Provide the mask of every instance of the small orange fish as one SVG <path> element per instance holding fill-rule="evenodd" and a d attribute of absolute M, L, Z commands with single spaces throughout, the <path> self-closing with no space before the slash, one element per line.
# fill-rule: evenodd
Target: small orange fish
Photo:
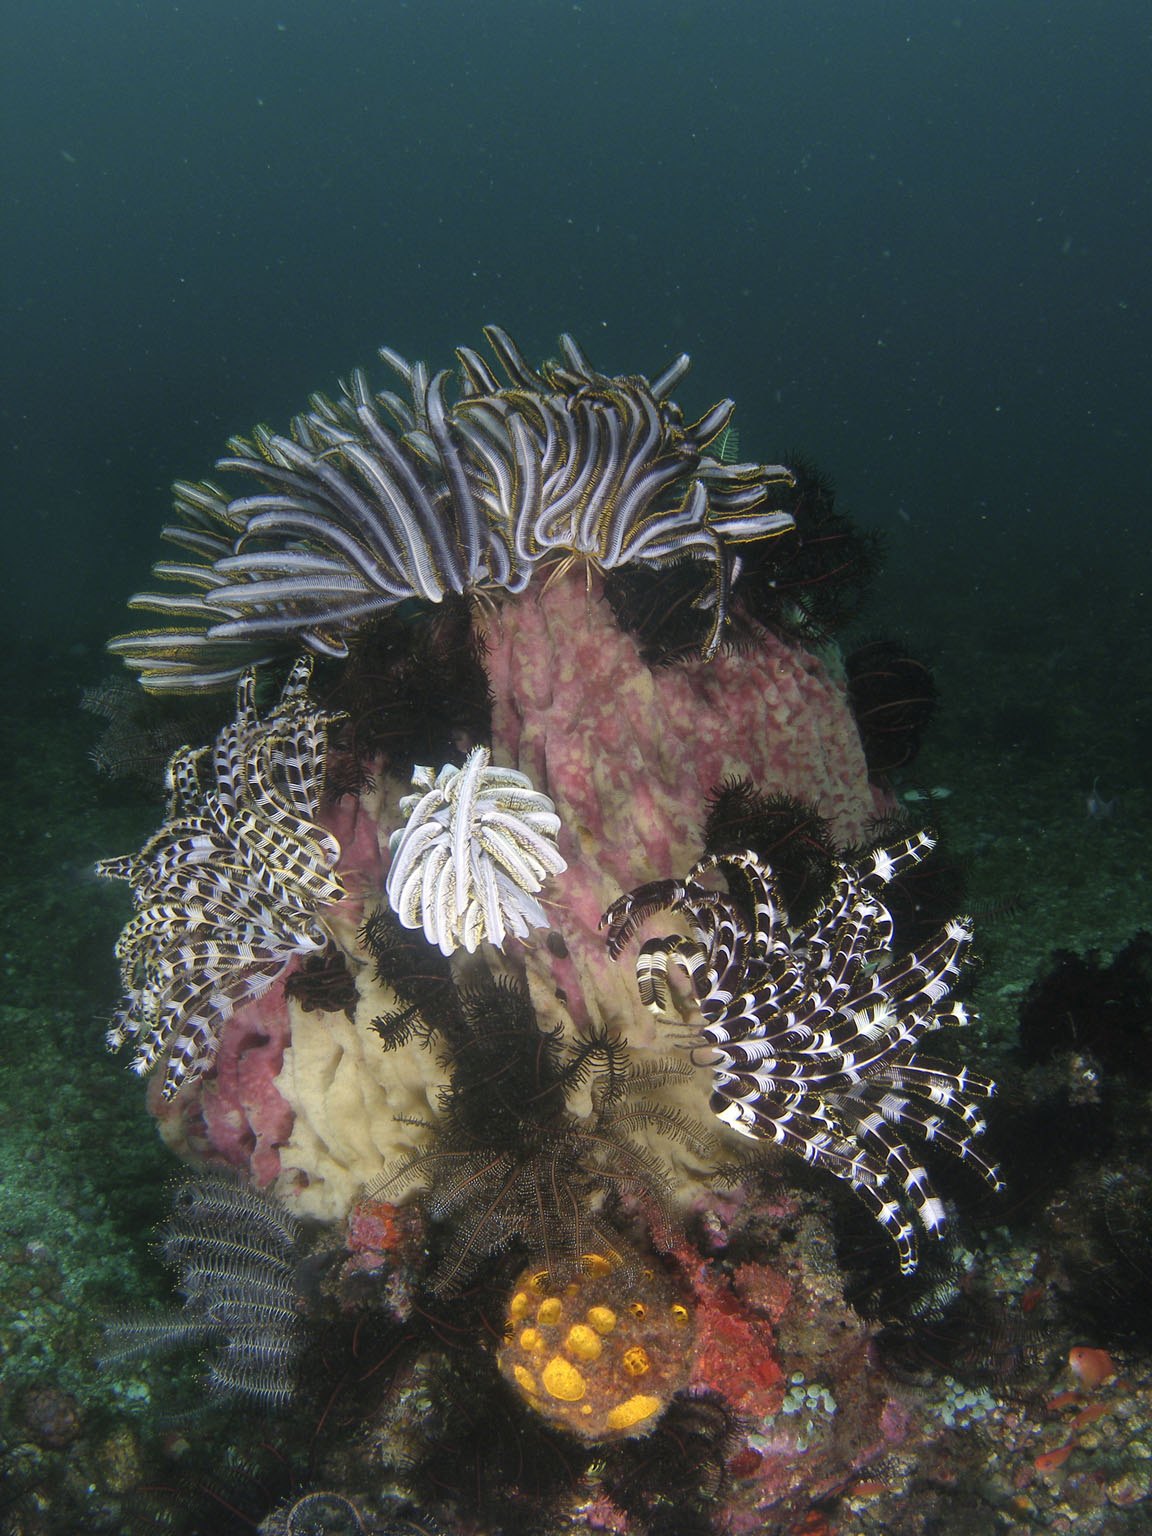
<path fill-rule="evenodd" d="M 1113 1405 L 1109 1402 L 1099 1402 L 1083 1409 L 1072 1420 L 1070 1426 L 1071 1430 L 1078 1430 L 1095 1421 L 1111 1410 Z"/>
<path fill-rule="evenodd" d="M 1038 1471 L 1044 1472 L 1061 1467 L 1068 1459 L 1074 1447 L 1074 1443 L 1070 1442 L 1062 1446 L 1036 1457 L 1034 1464 Z"/>
<path fill-rule="evenodd" d="M 1086 1389 L 1092 1390 L 1115 1374 L 1116 1368 L 1110 1355 L 1105 1350 L 1084 1346 L 1074 1346 L 1069 1353 L 1068 1362 L 1073 1372 Z"/>
<path fill-rule="evenodd" d="M 1029 1288 L 1021 1296 L 1021 1309 L 1026 1313 L 1030 1312 L 1044 1297 L 1046 1290 L 1046 1285 L 1042 1283 Z"/>
<path fill-rule="evenodd" d="M 890 1486 L 881 1480 L 872 1479 L 859 1482 L 853 1485 L 850 1490 L 853 1497 L 871 1498 L 891 1492 Z"/>
<path fill-rule="evenodd" d="M 1072 1389 L 1061 1393 L 1046 1403 L 1047 1410 L 1055 1411 L 1081 1401 L 1082 1395 L 1079 1389 Z"/>

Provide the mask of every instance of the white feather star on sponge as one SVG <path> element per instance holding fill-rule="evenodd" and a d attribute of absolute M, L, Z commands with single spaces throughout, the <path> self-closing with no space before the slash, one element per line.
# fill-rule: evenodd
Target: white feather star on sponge
<path fill-rule="evenodd" d="M 509 934 L 523 939 L 532 928 L 548 926 L 548 917 L 536 896 L 547 878 L 568 868 L 555 843 L 561 825 L 552 801 L 518 771 L 491 766 L 489 749 L 477 747 L 470 752 L 462 768 L 448 764 L 436 775 L 431 767 L 416 767 L 411 781 L 418 792 L 401 799 L 400 809 L 408 821 L 388 839 L 392 858 L 386 884 L 388 902 L 406 928 L 422 928 L 426 939 L 447 955 L 462 947 L 472 953 L 483 939 L 500 949 Z"/>

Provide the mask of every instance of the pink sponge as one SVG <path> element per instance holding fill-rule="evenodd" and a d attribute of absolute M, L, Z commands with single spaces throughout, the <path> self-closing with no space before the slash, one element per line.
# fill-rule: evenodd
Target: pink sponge
<path fill-rule="evenodd" d="M 167 1102 L 161 1098 L 162 1079 L 154 1075 L 149 1084 L 148 1103 L 165 1140 L 184 1158 L 222 1160 L 245 1171 L 258 1184 L 267 1185 L 280 1173 L 279 1147 L 290 1135 L 294 1113 L 274 1086 L 290 1036 L 289 1016 L 281 978 L 267 993 L 238 1010 L 225 1025 L 212 1071 Z"/>
<path fill-rule="evenodd" d="M 493 758 L 516 767 L 552 798 L 561 819 L 560 849 L 570 868 L 555 884 L 554 924 L 568 953 L 543 959 L 576 1020 L 623 1025 L 633 1012 L 625 971 L 607 958 L 597 920 L 615 896 L 651 879 L 683 875 L 699 856 L 706 798 L 727 777 L 750 777 L 764 792 L 786 792 L 815 805 L 841 843 L 855 841 L 882 806 L 869 784 L 864 756 L 843 683 L 821 659 L 769 635 L 756 650 L 652 668 L 641 658 L 636 640 L 618 628 L 594 578 L 589 588 L 580 572 L 502 607 L 489 639 L 486 663 L 494 695 Z"/>

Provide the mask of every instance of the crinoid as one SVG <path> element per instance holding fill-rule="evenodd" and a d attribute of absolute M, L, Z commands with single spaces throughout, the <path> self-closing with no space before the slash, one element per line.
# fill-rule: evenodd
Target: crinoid
<path fill-rule="evenodd" d="M 484 663 L 484 643 L 473 625 L 467 601 L 455 596 L 426 612 L 386 615 L 350 639 L 348 662 L 336 673 L 326 703 L 348 717 L 338 739 L 347 745 L 352 764 L 384 764 L 401 777 L 409 777 L 416 763 L 447 762 L 455 751 L 462 757 L 474 744 L 492 740 L 492 701 Z"/>
<path fill-rule="evenodd" d="M 431 1283 L 440 1295 L 456 1292 L 488 1257 L 516 1245 L 555 1276 L 593 1250 L 622 1265 L 629 1262 L 629 1250 L 612 1223 L 623 1196 L 640 1206 L 657 1240 L 670 1230 L 670 1186 L 659 1157 L 638 1138 L 643 1132 L 680 1142 L 702 1159 L 710 1155 L 710 1137 L 677 1110 L 648 1098 L 664 1081 L 692 1070 L 685 1064 L 664 1064 L 641 1071 L 627 1065 L 625 1047 L 612 1035 L 594 1035 L 566 1047 L 557 1032 L 542 1033 L 525 989 L 509 980 L 489 980 L 459 993 L 459 1022 L 444 1033 L 450 1082 L 442 1092 L 433 1145 L 389 1173 L 370 1193 L 382 1197 L 422 1179 L 426 1211 L 445 1236 Z M 407 1010 L 379 1022 L 381 1036 L 390 1044 L 407 1026 Z M 576 1115 L 569 1102 L 578 1089 L 591 1093 L 592 1114 Z"/>
<path fill-rule="evenodd" d="M 238 684 L 235 721 L 218 732 L 213 749 L 180 748 L 168 765 L 169 802 L 165 823 L 137 853 L 97 863 L 97 874 L 129 883 L 137 911 L 117 941 L 125 997 L 106 1036 L 110 1050 L 134 1043 L 133 1069 L 143 1074 L 165 1061 L 164 1099 L 211 1067 L 223 1028 L 237 1008 L 267 991 L 295 956 L 323 952 L 330 939 L 316 913 L 347 895 L 335 868 L 342 852 L 337 840 L 316 822 L 325 779 L 328 715 L 309 706 L 310 659 L 300 659 L 293 668 L 276 705 L 263 719 L 257 714 L 255 676 L 247 671 Z"/>
<path fill-rule="evenodd" d="M 718 1394 L 705 1389 L 679 1394 L 652 1433 L 644 1439 L 623 1440 L 605 1451 L 601 1477 L 611 1499 L 646 1531 L 689 1536 L 710 1536 L 715 1530 L 715 1506 L 728 1483 L 727 1467 L 740 1443 L 740 1421 Z"/>
<path fill-rule="evenodd" d="M 1145 1163 L 1118 1160 L 1107 1165 L 1082 1163 L 1071 1190 L 1049 1202 L 1043 1216 L 1049 1233 L 1061 1236 L 1061 1260 L 1070 1282 L 1060 1296 L 1061 1309 L 1089 1338 L 1112 1347 L 1146 1348 L 1152 1329 L 1152 1177 Z M 1146 1135 L 1133 1145 L 1146 1159 Z"/>
<path fill-rule="evenodd" d="M 354 1018 L 359 996 L 355 982 L 342 951 L 334 942 L 330 942 L 322 953 L 305 956 L 298 970 L 288 976 L 284 984 L 285 999 L 296 1001 L 305 1012 L 343 1013 L 350 1019 Z"/>
<path fill-rule="evenodd" d="M 810 910 L 832 881 L 837 850 L 828 824 L 813 806 L 785 793 L 765 794 L 748 778 L 732 778 L 724 779 L 709 795 L 703 831 L 704 848 L 708 854 L 721 855 L 749 849 L 772 868 L 774 881 L 784 906 L 794 915 Z"/>
<path fill-rule="evenodd" d="M 749 1138 L 769 1140 L 849 1183 L 895 1242 L 905 1273 L 916 1267 L 915 1233 L 906 1204 L 929 1233 L 940 1234 L 946 1208 L 898 1131 L 903 1127 L 955 1154 L 999 1190 L 1000 1174 L 974 1151 L 974 1139 L 986 1128 L 973 1100 L 992 1094 L 991 1080 L 914 1050 L 923 1035 L 943 1025 L 969 1022 L 962 1003 L 941 1007 L 959 974 L 972 936 L 965 919 L 955 918 L 914 954 L 891 956 L 893 922 L 879 891 L 930 851 L 934 839 L 924 833 L 876 851 L 861 865 L 839 864 L 832 892 L 805 923 L 793 928 L 777 897 L 771 869 L 752 851 L 708 856 L 695 865 L 686 881 L 655 881 L 615 901 L 603 918 L 610 955 L 618 956 L 645 921 L 667 909 L 687 920 L 691 934 L 651 939 L 641 946 L 636 964 L 639 997 L 658 1017 L 667 1013 L 669 967 L 674 962 L 686 973 L 703 1019 L 696 1036 L 714 1071 L 713 1111 L 722 1122 Z M 728 880 L 726 895 L 701 882 L 716 873 Z"/>
<path fill-rule="evenodd" d="M 767 630 L 787 638 L 822 644 L 854 618 L 862 607 L 880 557 L 878 537 L 834 510 L 834 494 L 829 480 L 801 460 L 789 460 L 789 479 L 780 486 L 780 504 L 791 519 L 776 537 L 743 543 L 731 566 L 731 589 L 725 594 L 727 623 L 723 633 L 724 642 L 739 647 L 752 643 Z M 636 635 L 644 658 L 654 665 L 686 660 L 708 646 L 708 614 L 713 604 L 706 572 L 698 562 L 683 560 L 667 565 L 623 564 L 608 571 L 604 594 L 620 627 Z M 728 439 L 735 435 L 729 427 L 719 438 Z M 717 458 L 726 449 L 712 445 Z"/>
<path fill-rule="evenodd" d="M 736 630 L 742 622 L 815 643 L 823 643 L 858 616 L 883 552 L 878 533 L 858 526 L 835 507 L 835 489 L 829 477 L 799 455 L 789 460 L 794 477 L 794 493 L 788 505 L 794 522 L 770 548 L 765 544 L 748 547 L 733 604 Z"/>
<path fill-rule="evenodd" d="M 524 939 L 532 928 L 549 926 L 547 915 L 536 895 L 549 877 L 563 873 L 568 866 L 555 845 L 561 824 L 551 800 L 518 771 L 492 765 L 488 748 L 473 747 L 462 768 L 448 763 L 438 772 L 418 765 L 412 781 L 416 793 L 402 798 L 399 807 L 407 822 L 390 837 L 392 860 L 385 885 L 389 902 L 406 928 L 423 928 L 425 938 L 446 956 L 461 947 L 472 953 L 483 939 L 500 949 L 509 935 Z"/>
<path fill-rule="evenodd" d="M 524 591 L 539 568 L 575 560 L 605 572 L 631 563 L 659 569 L 684 560 L 703 566 L 704 654 L 713 656 L 724 634 L 730 585 L 745 546 L 777 538 L 794 523 L 775 501 L 795 484 L 787 466 L 723 462 L 708 451 L 730 422 L 734 402 L 725 399 L 690 424 L 670 396 L 690 366 L 683 354 L 651 382 L 638 374 L 611 376 L 593 367 L 569 335 L 560 337 L 561 358 L 533 370 L 504 331 L 491 325 L 484 332 L 507 383 L 471 348 L 459 348 L 460 398 L 449 397 L 450 370 L 433 372 L 385 347 L 380 353 L 408 391 L 373 393 L 362 370 L 352 372 L 335 400 L 316 394 L 285 435 L 257 426 L 249 438 L 233 438 L 216 469 L 247 482 L 238 496 L 209 481 L 174 485 L 176 518 L 163 535 L 194 559 L 158 563 L 153 573 L 193 589 L 138 594 L 130 605 L 181 618 L 180 628 L 142 630 L 110 642 L 151 692 L 194 691 L 219 687 L 292 645 L 337 658 L 347 654 L 349 634 L 404 605 L 434 605 L 463 594 L 489 602 Z"/>
<path fill-rule="evenodd" d="M 404 1006 L 374 1023 L 387 1049 L 396 1049 L 418 1033 L 426 1044 L 438 1030 L 450 1031 L 462 1026 L 462 1014 L 448 958 L 424 942 L 421 935 L 403 927 L 389 907 L 382 903 L 366 918 L 358 937 L 375 962 L 377 979 L 392 988 Z"/>
<path fill-rule="evenodd" d="M 166 1263 L 178 1272 L 178 1287 L 185 1297 L 183 1309 L 134 1315 L 107 1324 L 102 1364 L 119 1365 L 174 1348 L 194 1344 L 214 1346 L 207 1377 L 210 1391 L 219 1396 L 240 1396 L 268 1408 L 282 1407 L 293 1396 L 295 1368 L 301 1345 L 302 1298 L 297 1284 L 300 1225 L 273 1197 L 220 1170 L 206 1170 L 183 1179 L 174 1192 L 171 1219 L 160 1235 L 160 1251 Z"/>
<path fill-rule="evenodd" d="M 917 756 L 923 735 L 935 713 L 938 695 L 934 678 L 928 667 L 911 655 L 895 640 L 876 640 L 855 648 L 845 659 L 851 708 L 858 728 L 871 781 L 885 783 L 892 772 L 907 767 Z"/>
<path fill-rule="evenodd" d="M 223 710 L 211 706 L 189 709 L 187 700 L 166 700 L 149 695 L 125 678 L 116 676 L 84 690 L 79 704 L 83 711 L 104 721 L 103 733 L 88 754 L 99 771 L 111 779 L 127 779 L 161 797 L 165 767 L 174 752 L 188 739 L 207 739 L 220 727 Z"/>

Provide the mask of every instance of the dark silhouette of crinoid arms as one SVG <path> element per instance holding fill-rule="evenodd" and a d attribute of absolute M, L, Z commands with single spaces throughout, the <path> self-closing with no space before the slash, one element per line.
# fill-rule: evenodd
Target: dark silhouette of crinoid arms
<path fill-rule="evenodd" d="M 540 1260 L 555 1276 L 593 1249 L 622 1264 L 629 1263 L 629 1247 L 613 1226 L 613 1213 L 622 1196 L 638 1203 L 657 1236 L 670 1230 L 670 1184 L 659 1156 L 634 1138 L 644 1127 L 687 1145 L 701 1158 L 709 1154 L 709 1137 L 674 1108 L 642 1097 L 688 1067 L 674 1064 L 639 1072 L 628 1066 L 624 1045 L 612 1035 L 598 1034 L 566 1046 L 557 1032 L 542 1032 L 525 989 L 509 981 L 493 980 L 459 993 L 460 1023 L 444 1036 L 450 1081 L 444 1090 L 432 1146 L 389 1173 L 371 1193 L 384 1196 L 417 1177 L 426 1183 L 425 1208 L 443 1234 L 443 1247 L 430 1283 L 439 1294 L 456 1293 L 489 1257 L 515 1245 Z M 378 1023 L 387 1044 L 405 1037 L 408 1009 Z M 568 1107 L 573 1092 L 590 1083 L 594 1110 L 589 1117 L 575 1115 Z"/>
<path fill-rule="evenodd" d="M 909 653 L 898 641 L 881 639 L 859 646 L 845 658 L 849 698 L 864 752 L 871 781 L 884 784 L 892 772 L 907 767 L 917 756 L 923 735 L 935 713 L 938 697 L 934 678 L 929 668 Z"/>
<path fill-rule="evenodd" d="M 770 867 L 782 900 L 793 915 L 809 911 L 827 891 L 834 877 L 837 849 L 828 824 L 813 805 L 785 793 L 764 794 L 750 778 L 727 777 L 709 793 L 702 835 L 707 854 L 728 854 L 751 848 Z"/>
<path fill-rule="evenodd" d="M 738 648 L 754 646 L 767 630 L 793 640 L 822 644 L 856 617 L 863 606 L 880 561 L 880 538 L 835 510 L 835 492 L 829 479 L 804 460 L 786 455 L 790 479 L 773 487 L 774 504 L 787 513 L 791 523 L 773 539 L 741 544 L 724 641 Z M 668 664 L 697 655 L 708 628 L 709 590 L 706 575 L 696 562 L 682 560 L 659 568 L 633 563 L 608 571 L 604 594 L 621 629 L 636 635 L 644 658 L 651 664 Z"/>

